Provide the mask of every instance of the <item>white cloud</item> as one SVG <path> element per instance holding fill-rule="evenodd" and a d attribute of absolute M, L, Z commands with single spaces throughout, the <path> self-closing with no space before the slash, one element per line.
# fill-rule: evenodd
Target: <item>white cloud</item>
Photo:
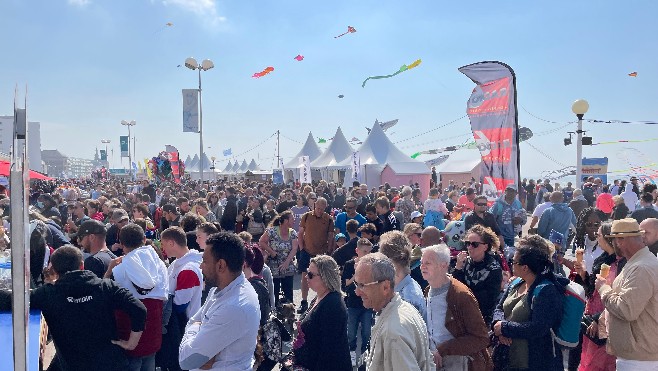
<path fill-rule="evenodd" d="M 90 2 L 90 0 L 68 0 L 68 2 L 70 5 L 81 6 L 85 6 L 89 4 Z"/>
<path fill-rule="evenodd" d="M 210 20 L 214 24 L 222 23 L 226 21 L 226 17 L 219 15 L 217 11 L 216 0 L 163 0 L 163 4 L 167 5 L 171 4 L 179 7 L 194 13 L 200 16 L 205 17 Z M 89 1 L 87 0 L 80 0 L 83 1 Z"/>

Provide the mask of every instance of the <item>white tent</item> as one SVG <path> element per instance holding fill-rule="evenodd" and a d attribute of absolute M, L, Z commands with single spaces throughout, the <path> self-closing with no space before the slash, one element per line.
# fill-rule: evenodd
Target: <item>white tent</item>
<path fill-rule="evenodd" d="M 436 171 L 440 181 L 443 181 L 445 185 L 451 180 L 455 181 L 456 184 L 460 184 L 463 182 L 468 182 L 472 177 L 479 180 L 482 160 L 481 154 L 478 149 L 459 149 L 451 154 L 448 159 L 436 167 Z"/>
<path fill-rule="evenodd" d="M 316 159 L 320 156 L 322 152 L 318 146 L 315 142 L 314 138 L 311 132 L 310 132 L 304 145 L 297 155 L 296 155 L 289 161 L 284 165 L 285 169 L 290 169 L 297 168 L 300 162 L 299 158 L 303 156 L 309 156 L 310 161 L 314 161 Z"/>
<path fill-rule="evenodd" d="M 366 139 L 358 149 L 360 162 L 360 175 L 358 180 L 372 186 L 376 186 L 388 182 L 393 186 L 408 185 L 409 181 L 418 182 L 424 195 L 428 194 L 429 190 L 430 168 L 424 163 L 414 159 L 397 148 L 386 135 L 380 125 L 376 123 Z M 350 157 L 338 164 L 343 168 L 352 169 L 352 157 L 350 153 Z M 352 172 L 348 170 L 344 183 L 352 182 Z"/>
<path fill-rule="evenodd" d="M 256 163 L 254 159 L 253 158 L 247 168 L 247 170 L 252 171 L 257 171 L 261 170 L 257 164 Z"/>
<path fill-rule="evenodd" d="M 238 174 L 242 175 L 243 174 L 247 171 L 248 165 L 246 161 L 246 160 L 243 159 L 243 161 L 238 170 L 237 173 Z"/>
<path fill-rule="evenodd" d="M 228 163 L 222 172 L 223 173 L 227 174 L 231 172 L 233 165 L 230 161 Z"/>
<path fill-rule="evenodd" d="M 203 167 L 204 179 L 214 178 L 219 171 L 211 169 L 212 163 L 204 152 L 203 155 Z M 200 160 L 189 169 L 186 169 L 192 179 L 200 179 L 200 174 L 201 170 L 200 169 L 201 162 Z M 195 155 L 195 159 L 197 158 Z"/>
<path fill-rule="evenodd" d="M 192 160 L 190 155 L 188 153 L 186 160 L 185 158 L 184 164 L 186 168 L 189 167 L 190 164 Z"/>
<path fill-rule="evenodd" d="M 238 161 L 236 159 L 236 161 L 232 168 L 230 172 L 232 174 L 237 174 L 240 167 L 240 165 Z"/>
<path fill-rule="evenodd" d="M 353 149 L 346 139 L 340 127 L 339 126 L 328 148 L 315 160 L 311 162 L 311 168 L 316 169 L 341 169 L 346 167 L 338 164 L 342 162 L 350 159 L 353 153 Z"/>
<path fill-rule="evenodd" d="M 195 154 L 194 158 L 193 158 L 189 164 L 188 166 L 186 163 L 186 171 L 188 172 L 190 172 L 197 171 L 195 170 L 197 166 L 199 161 L 199 157 L 198 154 Z"/>

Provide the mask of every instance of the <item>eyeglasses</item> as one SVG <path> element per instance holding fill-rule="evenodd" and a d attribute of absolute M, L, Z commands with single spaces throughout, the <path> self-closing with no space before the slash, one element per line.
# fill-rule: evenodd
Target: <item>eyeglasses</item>
<path fill-rule="evenodd" d="M 317 276 L 318 277 L 320 276 L 319 273 L 314 273 L 310 271 L 307 271 L 307 277 L 308 279 L 312 279 Z"/>
<path fill-rule="evenodd" d="M 487 203 L 477 203 L 476 206 L 487 206 Z"/>
<path fill-rule="evenodd" d="M 354 282 L 355 287 L 356 285 L 356 289 L 362 290 L 366 287 L 374 285 L 386 281 L 384 280 L 378 280 L 373 282 L 367 283 L 359 283 L 355 281 Z"/>
<path fill-rule="evenodd" d="M 466 241 L 463 241 L 464 246 L 468 247 L 469 245 L 475 247 L 473 248 L 477 248 L 481 245 L 487 245 L 483 242 L 479 242 L 471 241 L 464 240 Z"/>
<path fill-rule="evenodd" d="M 318 199 L 316 198 L 309 198 L 309 200 L 314 200 L 314 201 Z"/>
<path fill-rule="evenodd" d="M 522 266 L 526 264 L 523 264 L 517 261 L 514 261 L 512 262 L 514 266 L 515 265 Z"/>
<path fill-rule="evenodd" d="M 587 222 L 586 225 L 588 227 L 600 227 L 601 223 L 599 222 Z"/>

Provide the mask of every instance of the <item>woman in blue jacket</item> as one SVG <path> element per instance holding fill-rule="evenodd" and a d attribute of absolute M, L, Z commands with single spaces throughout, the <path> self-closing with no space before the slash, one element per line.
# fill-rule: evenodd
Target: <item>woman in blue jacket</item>
<path fill-rule="evenodd" d="M 496 365 L 497 367 L 506 366 L 514 370 L 563 370 L 561 350 L 554 342 L 550 330 L 559 327 L 562 314 L 563 287 L 557 283 L 555 276 L 547 269 L 551 264 L 548 254 L 548 245 L 543 239 L 532 236 L 521 240 L 513 259 L 513 273 L 517 278 L 509 286 L 494 312 L 493 321 L 493 330 L 503 348 L 496 351 L 509 351 L 508 365 Z"/>

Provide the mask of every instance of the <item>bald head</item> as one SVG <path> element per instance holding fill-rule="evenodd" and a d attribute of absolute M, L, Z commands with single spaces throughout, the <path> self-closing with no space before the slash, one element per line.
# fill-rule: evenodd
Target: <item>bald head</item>
<path fill-rule="evenodd" d="M 552 192 L 549 197 L 550 202 L 551 202 L 554 204 L 558 203 L 562 203 L 564 201 L 564 197 L 562 192 Z"/>
<path fill-rule="evenodd" d="M 422 232 L 421 237 L 421 247 L 425 247 L 439 244 L 442 242 L 441 237 L 441 233 L 435 226 L 430 226 L 425 228 Z"/>
<path fill-rule="evenodd" d="M 654 218 L 648 218 L 640 223 L 640 229 L 644 231 L 644 243 L 648 246 L 652 245 L 658 241 L 658 219 Z"/>

